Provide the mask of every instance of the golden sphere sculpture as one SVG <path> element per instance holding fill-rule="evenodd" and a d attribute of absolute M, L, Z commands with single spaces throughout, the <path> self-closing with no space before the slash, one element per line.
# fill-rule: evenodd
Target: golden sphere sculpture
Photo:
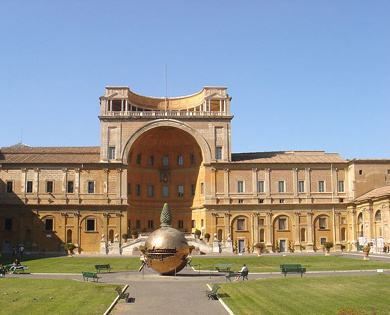
<path fill-rule="evenodd" d="M 161 228 L 158 229 L 150 234 L 145 243 L 145 251 L 146 263 L 155 271 L 163 275 L 172 275 L 182 270 L 186 265 L 187 261 L 187 257 L 189 254 L 189 246 L 187 241 L 182 233 L 176 229 L 171 227 L 171 223 L 172 219 L 168 204 L 164 204 L 160 219 L 161 223 Z"/>

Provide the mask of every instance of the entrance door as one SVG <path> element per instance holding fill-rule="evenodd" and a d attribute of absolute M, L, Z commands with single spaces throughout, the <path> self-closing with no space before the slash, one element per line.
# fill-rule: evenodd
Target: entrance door
<path fill-rule="evenodd" d="M 280 240 L 280 244 L 279 246 L 280 252 L 285 252 L 286 250 L 286 240 Z"/>
<path fill-rule="evenodd" d="M 238 249 L 239 253 L 244 253 L 245 251 L 245 241 L 243 240 L 238 240 Z"/>

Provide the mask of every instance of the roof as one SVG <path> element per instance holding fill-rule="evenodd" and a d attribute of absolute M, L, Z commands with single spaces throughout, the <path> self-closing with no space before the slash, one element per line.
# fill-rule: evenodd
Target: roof
<path fill-rule="evenodd" d="M 273 152 L 262 152 L 240 153 L 232 153 L 232 162 L 247 163 L 347 163 L 347 161 L 335 153 L 326 153 L 323 151 L 277 151 Z"/>
<path fill-rule="evenodd" d="M 100 147 L 4 147 L 0 149 L 0 164 L 32 164 L 51 163 L 55 164 L 76 163 L 100 163 Z"/>
<path fill-rule="evenodd" d="M 377 188 L 374 189 L 356 198 L 355 201 L 360 201 L 368 199 L 381 197 L 383 196 L 390 195 L 390 185 L 386 185 L 388 186 L 384 186 Z"/>

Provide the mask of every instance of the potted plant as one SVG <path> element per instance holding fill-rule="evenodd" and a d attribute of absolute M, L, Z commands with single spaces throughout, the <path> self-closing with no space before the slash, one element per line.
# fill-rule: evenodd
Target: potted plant
<path fill-rule="evenodd" d="M 125 234 L 122 234 L 122 238 L 126 241 L 124 242 L 127 242 L 127 240 L 129 237 L 129 235 L 127 233 L 123 233 Z"/>
<path fill-rule="evenodd" d="M 363 260 L 369 260 L 368 255 L 369 257 L 369 252 L 371 248 L 370 244 L 368 244 L 364 246 L 363 245 L 362 249 L 364 257 Z"/>
<path fill-rule="evenodd" d="M 194 233 L 195 237 L 195 238 L 199 239 L 201 234 L 201 231 L 197 229 L 196 229 Z"/>
<path fill-rule="evenodd" d="M 325 242 L 321 245 L 323 245 L 323 248 L 325 248 L 326 254 L 324 255 L 330 255 L 330 249 L 334 246 L 333 242 Z"/>
<path fill-rule="evenodd" d="M 295 249 L 294 245 L 292 241 L 289 241 L 289 252 L 293 253 L 295 250 Z"/>
<path fill-rule="evenodd" d="M 67 250 L 68 256 L 68 257 L 72 257 L 73 250 L 77 247 L 73 244 L 71 243 L 67 243 L 65 244 L 64 245 L 64 249 Z"/>
<path fill-rule="evenodd" d="M 210 238 L 210 234 L 209 233 L 205 233 L 204 236 L 205 241 L 208 242 L 209 242 Z"/>
<path fill-rule="evenodd" d="M 275 242 L 274 248 L 274 252 L 279 253 L 280 252 L 280 248 L 279 247 L 278 242 Z"/>
<path fill-rule="evenodd" d="M 258 254 L 258 256 L 260 256 L 262 252 L 263 252 L 266 247 L 264 243 L 257 243 L 252 247 L 256 248 L 256 250 Z"/>
<path fill-rule="evenodd" d="M 136 230 L 132 230 L 131 234 L 133 239 L 136 239 L 138 236 L 138 231 Z"/>

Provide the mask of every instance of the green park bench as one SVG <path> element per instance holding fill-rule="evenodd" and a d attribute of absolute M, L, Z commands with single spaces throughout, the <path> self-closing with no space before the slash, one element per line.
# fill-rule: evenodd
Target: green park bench
<path fill-rule="evenodd" d="M 210 299 L 216 300 L 218 299 L 218 295 L 217 292 L 220 287 L 216 284 L 213 285 L 211 290 L 206 290 L 206 296 L 208 299 L 212 298 Z"/>
<path fill-rule="evenodd" d="M 230 270 L 232 266 L 231 264 L 217 264 L 216 263 L 215 268 L 218 272 L 230 272 Z"/>
<path fill-rule="evenodd" d="M 281 271 L 286 277 L 287 273 L 300 273 L 302 278 L 304 272 L 306 272 L 306 268 L 302 268 L 300 264 L 288 264 L 284 265 L 280 265 Z"/>
<path fill-rule="evenodd" d="M 245 278 L 246 280 L 250 280 L 248 278 L 248 271 L 238 272 L 232 272 L 230 271 L 226 276 L 225 274 L 226 282 L 229 280 L 231 283 L 231 278 L 235 278 L 238 277 L 238 281 L 241 277 L 244 282 Z"/>
<path fill-rule="evenodd" d="M 109 271 L 113 268 L 110 267 L 110 264 L 105 264 L 103 265 L 95 265 L 95 268 L 98 273 L 100 273 L 101 270 L 105 270 L 109 272 L 111 272 Z"/>
<path fill-rule="evenodd" d="M 98 282 L 99 276 L 98 278 L 97 273 L 87 272 L 82 272 L 83 280 L 88 282 L 88 279 L 92 279 L 94 281 Z"/>

